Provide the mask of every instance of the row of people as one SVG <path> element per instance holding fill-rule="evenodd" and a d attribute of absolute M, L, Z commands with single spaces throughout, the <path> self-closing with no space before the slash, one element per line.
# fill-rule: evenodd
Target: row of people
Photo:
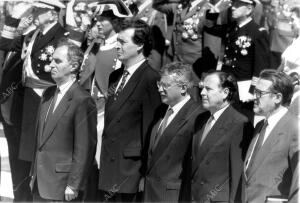
<path fill-rule="evenodd" d="M 63 51 L 54 58 L 55 48 L 59 38 L 63 37 L 54 28 L 58 26 L 58 10 L 65 6 L 57 1 L 48 1 L 44 0 L 35 3 L 34 15 L 35 23 L 39 29 L 28 34 L 25 39 L 9 40 L 15 37 L 13 33 L 20 17 L 25 8 L 16 8 L 12 15 L 8 17 L 1 38 L 2 48 L 10 52 L 5 63 L 7 73 L 16 77 L 13 83 L 9 82 L 2 87 L 5 104 L 1 109 L 4 119 L 4 129 L 10 140 L 10 146 L 20 146 L 20 151 L 14 147 L 9 149 L 16 156 L 9 157 L 16 172 L 22 165 L 22 172 L 14 173 L 19 176 L 17 181 L 13 181 L 17 189 L 26 188 L 30 163 L 33 157 L 35 136 L 39 137 L 38 142 L 43 142 L 44 134 L 48 122 L 52 123 L 59 118 L 51 108 L 58 108 L 64 104 L 64 88 L 68 89 L 74 81 L 74 76 L 80 71 L 79 84 L 83 85 L 91 94 L 96 102 L 98 122 L 97 126 L 98 142 L 96 157 L 96 161 L 93 165 L 95 176 L 90 177 L 91 186 L 87 193 L 95 189 L 101 200 L 130 200 L 135 199 L 138 184 L 143 185 L 140 179 L 147 151 L 150 125 L 156 115 L 154 110 L 160 105 L 160 99 L 155 82 L 160 77 L 151 67 L 161 67 L 152 64 L 162 64 L 161 59 L 164 47 L 161 40 L 149 40 L 156 36 L 154 27 L 150 28 L 145 22 L 141 21 L 118 23 L 122 18 L 131 16 L 130 11 L 119 2 L 101 1 L 96 5 L 96 16 L 95 25 L 90 32 L 82 63 L 78 60 L 73 67 L 71 80 L 64 80 L 68 85 L 63 85 L 54 78 L 64 58 L 71 62 L 74 55 L 65 57 L 67 44 L 62 47 Z M 55 199 L 73 199 L 81 188 L 72 182 L 65 184 L 57 190 L 50 190 L 46 189 L 50 184 L 44 181 L 38 182 L 38 167 L 36 167 L 37 179 L 32 180 L 35 198 Z M 47 86 L 53 86 L 55 81 L 62 93 L 57 103 L 52 101 L 54 90 L 49 90 L 49 98 L 53 104 L 58 103 L 53 107 L 44 100 L 47 111 L 40 120 L 37 107 L 43 91 Z M 242 1 L 233 7 L 240 12 L 246 10 L 247 15 L 242 18 L 246 23 L 251 21 L 250 15 L 253 9 L 253 1 Z M 81 149 L 85 155 L 90 156 L 94 144 L 94 125 L 89 127 L 93 132 L 89 133 L 91 140 L 82 141 L 88 145 L 92 144 L 90 149 Z M 40 164 L 34 162 L 33 166 L 40 166 L 54 162 L 43 162 L 42 147 L 47 152 L 46 142 L 51 141 L 50 137 L 36 153 L 36 158 L 40 157 Z M 60 162 L 55 169 L 59 174 L 59 167 L 63 168 L 61 172 L 70 172 L 72 165 L 68 162 Z M 196 9 L 195 4 L 182 5 L 187 9 L 185 13 L 196 10 L 203 14 L 205 9 Z M 166 87 L 160 82 L 158 86 L 162 100 Z M 48 120 L 48 112 L 54 112 L 55 119 Z M 20 43 L 23 47 L 24 65 L 21 60 Z M 41 131 L 36 131 L 35 122 L 38 122 L 38 127 L 44 126 Z M 69 30 L 71 36 L 82 37 L 77 33 Z M 154 41 L 154 49 L 150 50 L 150 41 Z M 250 43 L 251 49 L 244 48 L 247 53 L 255 47 Z M 173 31 L 184 33 L 180 27 Z M 23 159 L 30 162 L 23 162 L 18 159 L 18 155 Z M 211 13 L 223 6 L 219 4 Z M 243 57 L 237 55 L 236 60 L 240 61 Z M 58 139 L 56 143 L 68 144 Z M 173 38 L 165 43 L 170 46 Z M 14 109 L 13 114 L 4 111 Z M 75 125 L 64 125 L 74 129 Z M 217 27 L 206 26 L 207 30 Z M 184 39 L 182 34 L 183 43 L 191 39 Z M 21 79 L 21 69 L 25 77 Z M 51 75 L 44 70 L 46 66 Z M 21 85 L 22 81 L 25 86 L 25 91 Z M 172 18 L 164 15 L 163 19 Z M 203 66 L 197 66 L 198 69 L 205 68 Z M 69 74 L 68 70 L 62 74 Z M 29 194 L 28 191 L 20 195 Z M 35 54 L 34 47 L 38 48 Z M 98 175 L 98 166 L 101 170 Z M 184 88 L 182 94 L 186 95 Z M 25 112 L 20 108 L 24 106 Z M 86 130 L 84 126 L 84 121 L 82 130 Z M 13 103 L 13 108 L 8 107 Z M 203 15 L 197 14 L 197 18 Z M 76 42 L 81 41 L 77 37 Z M 53 40 L 53 44 L 47 44 Z M 74 109 L 78 108 L 74 103 Z M 233 47 L 229 44 L 228 49 Z M 116 32 L 120 32 L 117 37 Z M 84 198 L 89 198 L 89 194 Z"/>

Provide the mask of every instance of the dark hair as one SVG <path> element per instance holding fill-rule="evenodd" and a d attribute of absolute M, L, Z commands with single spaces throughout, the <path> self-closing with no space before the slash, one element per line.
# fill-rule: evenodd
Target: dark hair
<path fill-rule="evenodd" d="M 294 89 L 294 88 L 291 77 L 284 73 L 277 70 L 269 69 L 265 69 L 260 73 L 259 78 L 262 79 L 268 80 L 272 82 L 272 86 L 270 87 L 270 91 L 272 91 L 274 93 L 281 93 L 282 95 L 282 101 L 281 105 L 284 106 L 288 106 L 290 103 L 293 95 Z"/>
<path fill-rule="evenodd" d="M 225 99 L 230 102 L 237 97 L 237 90 L 238 90 L 236 78 L 231 74 L 226 72 L 220 71 L 212 71 L 214 72 L 210 72 L 206 77 L 209 75 L 214 75 L 214 74 L 218 76 L 220 81 L 220 87 L 224 88 L 228 88 L 229 90 L 228 97 Z"/>
<path fill-rule="evenodd" d="M 150 27 L 147 23 L 142 20 L 138 19 L 127 19 L 122 22 L 120 27 L 120 31 L 123 31 L 127 29 L 134 28 L 135 30 L 134 35 L 132 39 L 135 44 L 138 45 L 143 45 L 143 54 L 145 57 L 149 56 L 150 52 L 152 48 L 152 45 L 150 33 Z"/>
<path fill-rule="evenodd" d="M 111 10 L 107 10 L 109 11 L 103 11 L 103 13 L 101 15 L 97 16 L 92 20 L 91 27 L 93 27 L 99 20 L 100 22 L 99 18 L 101 18 L 101 17 L 106 19 L 111 23 L 114 30 L 114 31 L 118 33 L 120 30 L 120 25 L 124 19 L 125 18 L 122 18 L 115 16 Z"/>
<path fill-rule="evenodd" d="M 296 7 L 292 7 L 290 10 L 290 12 L 295 13 L 298 18 L 300 18 L 300 6 L 294 6 Z"/>
<path fill-rule="evenodd" d="M 169 76 L 174 75 L 173 79 L 174 81 L 175 82 L 180 85 L 185 85 L 189 88 L 191 88 L 193 84 L 192 68 L 191 65 L 180 62 L 173 62 L 163 66 L 159 72 L 160 74 L 160 76 L 169 75 Z"/>
<path fill-rule="evenodd" d="M 65 38 L 66 39 L 61 40 L 58 45 L 57 48 L 61 47 L 66 46 L 68 50 L 67 51 L 67 59 L 72 63 L 70 64 L 77 63 L 78 65 L 73 73 L 77 74 L 79 73 L 80 67 L 83 61 L 83 52 L 80 47 L 69 41 Z"/>

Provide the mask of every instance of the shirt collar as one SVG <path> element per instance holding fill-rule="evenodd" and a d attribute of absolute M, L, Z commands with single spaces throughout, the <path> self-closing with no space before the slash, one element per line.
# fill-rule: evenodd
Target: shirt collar
<path fill-rule="evenodd" d="M 116 34 L 112 36 L 105 40 L 105 44 L 101 46 L 100 45 L 100 50 L 103 51 L 109 50 L 115 48 L 117 43 L 117 38 L 118 34 Z"/>
<path fill-rule="evenodd" d="M 142 63 L 145 63 L 143 62 L 147 59 L 144 59 L 135 64 L 131 66 L 126 69 L 129 73 L 131 75 L 139 68 Z"/>
<path fill-rule="evenodd" d="M 186 103 L 187 103 L 190 98 L 190 97 L 188 94 L 185 98 L 172 107 L 169 106 L 169 108 L 172 108 L 173 112 L 178 112 L 185 104 Z"/>
<path fill-rule="evenodd" d="M 219 110 L 214 113 L 213 116 L 214 120 L 217 120 L 228 107 L 229 105 L 228 103 L 226 106 Z"/>
<path fill-rule="evenodd" d="M 64 94 L 71 86 L 75 81 L 76 79 L 75 78 L 59 86 L 56 87 L 59 89 L 60 93 L 63 93 Z"/>
<path fill-rule="evenodd" d="M 105 45 L 110 44 L 112 44 L 116 42 L 117 40 L 117 38 L 118 34 L 114 34 L 114 35 L 105 40 Z"/>
<path fill-rule="evenodd" d="M 237 26 L 240 28 L 244 26 L 249 23 L 252 19 L 252 17 L 250 17 L 248 18 L 240 24 Z"/>
<path fill-rule="evenodd" d="M 56 21 L 52 23 L 45 28 L 42 33 L 44 35 L 52 28 L 59 22 L 57 22 Z"/>
<path fill-rule="evenodd" d="M 288 109 L 286 107 L 280 106 L 282 107 L 279 107 L 278 111 L 267 118 L 268 124 L 269 127 L 274 126 L 276 125 L 279 120 L 283 117 L 283 115 L 287 113 Z"/>

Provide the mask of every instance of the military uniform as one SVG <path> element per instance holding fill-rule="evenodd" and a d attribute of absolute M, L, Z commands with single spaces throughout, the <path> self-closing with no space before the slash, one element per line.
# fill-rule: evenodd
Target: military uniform
<path fill-rule="evenodd" d="M 252 80 L 252 83 L 254 86 L 260 72 L 264 69 L 269 68 L 269 42 L 266 30 L 264 28 L 260 28 L 253 20 L 249 20 L 249 22 L 240 27 L 235 24 L 235 23 L 229 26 L 225 25 L 217 25 L 211 28 L 205 27 L 205 29 L 208 33 L 220 36 L 222 36 L 225 41 L 225 48 L 223 61 L 222 70 L 231 73 L 236 77 L 237 81 L 241 81 Z"/>
<path fill-rule="evenodd" d="M 167 38 L 170 42 L 166 52 L 166 62 L 177 61 L 181 61 L 185 63 L 192 64 L 200 57 L 202 56 L 202 33 L 203 21 L 205 13 L 208 8 L 208 1 L 204 0 L 205 1 L 196 0 L 192 1 L 190 5 L 184 7 L 178 0 L 178 4 L 173 1 L 153 0 L 153 8 L 166 14 L 167 18 L 168 25 Z"/>
<path fill-rule="evenodd" d="M 30 73 L 26 72 L 27 71 L 23 64 L 23 77 L 22 82 L 25 87 L 24 94 L 22 129 L 22 133 L 20 143 L 19 158 L 28 161 L 32 161 L 34 148 L 35 132 L 35 126 L 37 115 L 38 106 L 40 102 L 40 94 L 46 88 L 54 84 L 50 73 L 45 71 L 45 66 L 50 64 L 55 49 L 59 41 L 62 37 L 66 37 L 67 33 L 65 29 L 58 23 L 54 24 L 46 33 L 39 33 L 35 30 L 26 35 L 15 38 L 15 32 L 20 20 L 9 17 L 6 18 L 0 42 L 1 49 L 8 51 L 15 51 L 21 53 L 25 64 L 27 51 L 30 51 L 31 67 Z M 31 48 L 27 46 L 31 44 Z"/>
<path fill-rule="evenodd" d="M 117 41 L 117 34 L 108 39 L 104 45 L 94 44 L 90 50 L 84 54 L 86 55 L 82 64 L 79 82 L 82 86 L 93 94 L 97 91 L 95 98 L 102 97 L 106 97 L 108 88 L 108 78 L 111 72 L 121 66 L 121 62 L 117 58 L 117 52 L 115 48 Z M 97 90 L 94 89 L 97 88 Z"/>
<path fill-rule="evenodd" d="M 151 34 L 153 48 L 151 51 L 150 55 L 148 57 L 148 62 L 151 67 L 157 70 L 159 70 L 163 64 L 163 57 L 165 46 L 165 41 L 167 34 L 167 20 L 166 15 L 152 8 L 152 1 L 146 1 L 138 7 L 138 11 L 136 15 L 135 16 L 136 18 L 144 20 L 147 24 L 151 26 L 152 32 L 152 36 Z"/>

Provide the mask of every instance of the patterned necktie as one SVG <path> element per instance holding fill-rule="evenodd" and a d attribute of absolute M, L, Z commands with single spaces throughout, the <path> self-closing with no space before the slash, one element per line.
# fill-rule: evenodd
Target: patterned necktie
<path fill-rule="evenodd" d="M 212 123 L 214 120 L 214 119 L 213 115 L 211 115 L 206 124 L 200 141 L 200 147 L 201 145 L 210 131 L 212 127 Z"/>
<path fill-rule="evenodd" d="M 126 80 L 129 74 L 130 73 L 126 70 L 124 70 L 122 77 L 121 82 L 118 88 L 115 93 L 115 98 L 114 96 L 115 100 L 116 100 L 116 99 L 121 91 L 122 91 L 125 85 Z"/>
<path fill-rule="evenodd" d="M 263 125 L 258 135 L 257 141 L 254 147 L 254 149 L 252 153 L 252 155 L 248 161 L 249 162 L 247 167 L 246 170 L 246 176 L 249 177 L 249 171 L 251 170 L 249 170 L 252 166 L 256 156 L 261 148 L 261 147 L 263 143 L 264 138 L 267 126 L 268 126 L 268 124 L 267 120 L 265 120 Z"/>

